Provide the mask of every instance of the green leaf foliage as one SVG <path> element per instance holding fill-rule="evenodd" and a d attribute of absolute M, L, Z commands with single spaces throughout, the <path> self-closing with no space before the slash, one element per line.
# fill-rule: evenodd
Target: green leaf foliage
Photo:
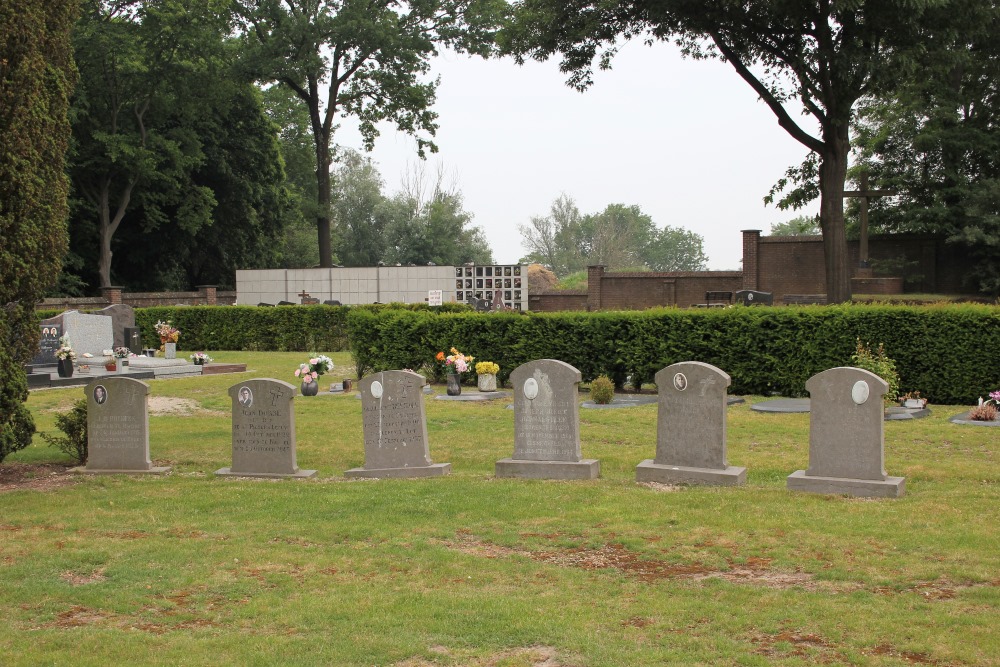
<path fill-rule="evenodd" d="M 879 342 L 896 363 L 901 391 L 917 391 L 936 403 L 968 404 L 1000 385 L 1000 308 L 981 305 L 894 306 L 882 305 L 845 305 L 841 306 L 790 308 L 734 308 L 710 311 L 661 309 L 638 312 L 561 313 L 436 313 L 428 311 L 352 309 L 347 313 L 347 330 L 359 373 L 433 364 L 434 353 L 454 346 L 478 358 L 489 358 L 502 366 L 498 378 L 502 383 L 518 365 L 541 358 L 559 359 L 579 369 L 585 383 L 605 374 L 620 388 L 630 375 L 635 383 L 651 383 L 657 371 L 673 363 L 692 360 L 713 364 L 732 376 L 731 394 L 803 396 L 807 378 L 829 368 L 849 365 L 858 339 Z"/>
<path fill-rule="evenodd" d="M 35 424 L 23 404 L 27 397 L 27 386 L 22 364 L 29 362 L 38 344 L 39 334 L 34 305 L 58 276 L 66 249 L 67 181 L 63 171 L 69 138 L 68 99 L 76 79 L 68 35 L 77 5 L 66 0 L 26 0 L 0 4 L 0 423 L 0 460 L 29 444 Z"/>

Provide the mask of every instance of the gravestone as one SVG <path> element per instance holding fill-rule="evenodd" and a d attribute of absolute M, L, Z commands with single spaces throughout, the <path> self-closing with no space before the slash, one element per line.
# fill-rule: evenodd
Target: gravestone
<path fill-rule="evenodd" d="M 94 314 L 110 317 L 112 322 L 113 340 L 113 347 L 130 347 L 130 337 L 126 333 L 126 328 L 135 328 L 135 313 L 133 307 L 125 304 L 113 304 L 95 312 Z M 141 350 L 141 342 L 138 349 Z"/>
<path fill-rule="evenodd" d="M 510 380 L 514 388 L 515 444 L 513 456 L 495 462 L 495 476 L 502 477 L 549 479 L 597 479 L 600 474 L 600 462 L 595 459 L 583 459 L 580 446 L 578 414 L 580 371 L 565 362 L 547 359 L 524 363 L 511 373 Z"/>
<path fill-rule="evenodd" d="M 882 398 L 889 386 L 872 372 L 856 368 L 842 367 L 828 370 L 813 376 L 805 383 L 810 395 L 810 420 L 809 469 L 795 472 L 787 478 L 787 489 L 817 493 L 877 497 L 901 497 L 905 492 L 905 480 L 901 477 L 889 477 L 884 470 L 884 407 Z"/>
<path fill-rule="evenodd" d="M 712 365 L 699 362 L 681 362 L 662 369 L 655 376 L 658 394 L 657 443 L 655 459 L 642 461 L 636 468 L 636 482 L 656 482 L 668 484 L 741 485 L 746 482 L 746 468 L 730 466 L 727 461 L 727 388 L 731 382 L 729 375 Z"/>
<path fill-rule="evenodd" d="M 143 355 L 143 350 L 141 336 L 141 330 L 137 327 L 124 327 L 124 336 L 125 346 L 128 347 L 131 353 L 137 355 Z"/>
<path fill-rule="evenodd" d="M 154 467 L 150 459 L 148 405 L 149 385 L 141 381 L 126 377 L 106 376 L 91 381 L 84 389 L 87 399 L 88 456 L 86 465 L 73 471 L 91 474 L 162 474 L 170 471 L 170 467 Z"/>
<path fill-rule="evenodd" d="M 221 476 L 276 478 L 288 477 L 309 478 L 316 476 L 316 470 L 300 470 L 297 465 L 294 408 L 295 387 L 287 382 L 271 379 L 253 379 L 233 385 L 228 391 L 232 402 L 232 466 L 218 470 L 215 474 Z"/>
<path fill-rule="evenodd" d="M 103 351 L 110 349 L 114 346 L 114 336 L 112 322 L 112 318 L 104 315 L 93 315 L 80 313 L 74 309 L 41 321 L 42 327 L 54 325 L 60 326 L 64 335 L 69 335 L 78 358 L 84 354 L 89 353 L 97 357 L 103 356 Z"/>
<path fill-rule="evenodd" d="M 62 335 L 62 329 L 61 324 L 51 323 L 40 325 L 41 335 L 39 345 L 39 351 L 34 357 L 31 362 L 31 366 L 40 365 L 55 365 L 57 361 L 56 353 L 60 346 L 60 338 Z"/>
<path fill-rule="evenodd" d="M 358 383 L 359 394 L 362 401 L 362 414 L 365 455 L 365 466 L 346 471 L 345 476 L 351 478 L 389 478 L 442 476 L 450 473 L 451 463 L 433 464 L 430 459 L 422 390 L 426 380 L 423 376 L 409 371 L 384 371 L 364 377 Z"/>
<path fill-rule="evenodd" d="M 746 306 L 759 305 L 765 305 L 769 306 L 773 305 L 773 294 L 769 292 L 765 292 L 753 290 L 743 290 L 735 292 L 734 297 L 736 302 Z"/>

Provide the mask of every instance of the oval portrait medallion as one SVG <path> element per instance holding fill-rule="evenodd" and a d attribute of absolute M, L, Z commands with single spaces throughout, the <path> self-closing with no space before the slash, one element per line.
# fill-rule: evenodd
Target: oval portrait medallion
<path fill-rule="evenodd" d="M 523 388 L 524 395 L 527 399 L 532 400 L 537 397 L 539 388 L 537 381 L 533 378 L 528 378 L 525 382 Z"/>
<path fill-rule="evenodd" d="M 864 381 L 857 381 L 852 388 L 852 400 L 858 405 L 864 404 L 868 400 L 870 393 L 870 389 L 868 383 Z"/>
<path fill-rule="evenodd" d="M 372 382 L 371 387 L 371 393 L 374 398 L 381 398 L 383 394 L 383 387 L 381 383 L 377 380 Z"/>
<path fill-rule="evenodd" d="M 673 377 L 673 384 L 676 389 L 680 391 L 686 390 L 688 384 L 686 376 L 682 373 L 676 373 Z"/>

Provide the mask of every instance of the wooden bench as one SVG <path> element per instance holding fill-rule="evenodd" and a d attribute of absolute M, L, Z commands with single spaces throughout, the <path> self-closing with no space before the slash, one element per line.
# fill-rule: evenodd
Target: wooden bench
<path fill-rule="evenodd" d="M 733 292 L 729 291 L 705 291 L 705 305 L 710 307 L 714 305 L 728 305 L 732 303 Z"/>
<path fill-rule="evenodd" d="M 795 295 L 787 294 L 782 297 L 782 302 L 786 305 L 826 305 L 827 299 L 825 294 L 801 295 Z"/>

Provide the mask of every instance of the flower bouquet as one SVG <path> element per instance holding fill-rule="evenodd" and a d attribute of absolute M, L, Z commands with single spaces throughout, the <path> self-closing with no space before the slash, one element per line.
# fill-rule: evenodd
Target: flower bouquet
<path fill-rule="evenodd" d="M 202 352 L 198 352 L 189 356 L 190 358 L 195 365 L 205 365 L 213 360 L 210 356 Z"/>
<path fill-rule="evenodd" d="M 984 401 L 981 397 L 979 403 L 969 412 L 969 418 L 974 421 L 981 421 L 985 422 L 997 420 L 1000 416 L 997 406 L 1000 406 L 1000 389 L 989 394 L 990 398 Z"/>
<path fill-rule="evenodd" d="M 157 321 L 154 328 L 161 341 L 161 344 L 172 343 L 176 343 L 180 337 L 180 332 L 177 328 L 173 327 L 170 321 Z"/>
<path fill-rule="evenodd" d="M 60 346 L 54 355 L 60 360 L 68 360 L 72 361 L 76 359 L 76 354 L 72 347 L 68 334 L 59 338 Z"/>
<path fill-rule="evenodd" d="M 488 391 L 497 391 L 497 386 L 496 375 L 500 368 L 498 364 L 488 361 L 475 363 L 475 369 L 477 376 L 478 389 L 483 392 Z"/>
<path fill-rule="evenodd" d="M 317 355 L 310 358 L 308 362 L 300 364 L 294 375 L 302 380 L 303 384 L 315 382 L 318 377 L 330 371 L 334 368 L 334 363 L 328 356 L 322 355 Z"/>
<path fill-rule="evenodd" d="M 465 355 L 453 347 L 450 350 L 452 354 L 445 357 L 444 362 L 448 375 L 448 380 L 447 393 L 452 396 L 461 394 L 461 374 L 469 370 L 469 366 L 474 359 L 472 355 Z"/>

